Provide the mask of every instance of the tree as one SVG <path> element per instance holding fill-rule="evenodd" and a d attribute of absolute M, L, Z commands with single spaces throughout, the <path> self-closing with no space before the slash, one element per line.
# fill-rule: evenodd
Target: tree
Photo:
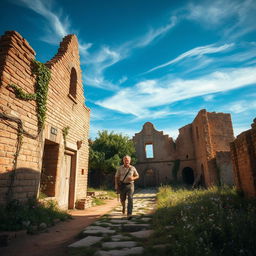
<path fill-rule="evenodd" d="M 134 144 L 132 140 L 130 140 L 128 136 L 124 136 L 121 134 L 116 134 L 113 132 L 108 133 L 105 129 L 104 131 L 98 131 L 98 136 L 95 141 L 89 140 L 89 168 L 91 175 L 94 179 L 92 183 L 97 186 L 102 185 L 107 185 L 102 182 L 103 178 L 109 177 L 113 177 L 117 167 L 122 163 L 123 156 L 128 155 L 132 156 L 132 161 L 133 165 L 136 161 L 135 154 L 135 149 Z"/>

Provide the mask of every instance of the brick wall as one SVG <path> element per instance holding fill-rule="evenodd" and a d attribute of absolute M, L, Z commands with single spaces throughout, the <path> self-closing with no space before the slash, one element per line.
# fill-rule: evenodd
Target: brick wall
<path fill-rule="evenodd" d="M 0 77 L 1 81 L 0 88 L 0 107 L 1 113 L 12 117 L 22 121 L 23 127 L 30 135 L 37 136 L 37 127 L 36 106 L 35 101 L 24 101 L 17 99 L 11 89 L 8 89 L 8 84 L 15 84 L 28 93 L 34 93 L 34 88 L 35 80 L 31 70 L 31 62 L 35 57 L 35 53 L 26 40 L 25 40 L 16 32 L 8 32 L 0 38 Z M 6 194 L 12 182 L 12 190 L 14 198 L 22 199 L 35 195 L 37 192 L 40 174 L 39 175 L 40 165 L 39 158 L 41 150 L 41 137 L 34 139 L 24 136 L 22 146 L 17 161 L 17 166 L 15 172 L 13 169 L 13 162 L 17 147 L 17 122 L 5 120 L 0 118 L 0 152 L 1 156 L 0 161 L 1 192 L 0 199 L 0 203 L 4 202 Z"/>
<path fill-rule="evenodd" d="M 133 138 L 135 143 L 138 160 L 137 166 L 141 173 L 141 182 L 144 182 L 147 170 L 153 170 L 154 175 L 151 179 L 155 180 L 156 184 L 167 183 L 175 177 L 174 173 L 178 159 L 179 162 L 177 175 L 177 179 L 181 181 L 185 179 L 190 182 L 194 180 L 195 185 L 200 183 L 207 187 L 221 183 L 224 184 L 233 184 L 231 162 L 231 158 L 229 150 L 229 144 L 234 139 L 231 119 L 230 114 L 209 112 L 202 108 L 198 113 L 193 122 L 179 129 L 179 135 L 174 143 L 172 139 L 160 132 L 155 130 L 154 126 L 150 122 L 145 123 L 141 132 L 136 134 Z M 145 155 L 145 145 L 151 143 L 154 145 L 154 158 L 148 160 Z"/>
<path fill-rule="evenodd" d="M 221 186 L 222 185 L 226 184 L 227 185 L 234 185 L 233 170 L 232 165 L 231 152 L 229 151 L 220 151 L 216 152 L 216 164 L 219 177 L 220 181 Z"/>
<path fill-rule="evenodd" d="M 256 197 L 256 160 L 255 162 L 256 156 L 256 119 L 254 119 L 254 123 L 252 125 L 252 129 L 244 132 L 237 136 L 237 137 L 231 144 L 231 152 L 233 165 L 234 177 L 235 182 L 238 189 L 244 192 L 245 195 L 251 197 Z"/>
<path fill-rule="evenodd" d="M 32 61 L 35 57 L 35 52 L 24 38 L 14 31 L 8 31 L 0 39 L 0 76 L 1 80 L 0 95 L 0 179 L 0 203 L 4 203 L 6 193 L 11 184 L 14 193 L 14 197 L 24 201 L 26 198 L 38 195 L 39 184 L 41 173 L 42 162 L 45 146 L 44 148 L 45 141 L 56 144 L 57 149 L 55 153 L 47 157 L 46 165 L 53 161 L 52 157 L 56 160 L 56 164 L 55 190 L 52 189 L 51 195 L 55 194 L 56 201 L 60 201 L 62 196 L 60 186 L 65 175 L 63 173 L 65 154 L 73 155 L 71 163 L 74 170 L 70 178 L 73 182 L 74 192 L 74 200 L 85 198 L 87 185 L 89 114 L 89 109 L 85 107 L 84 102 L 85 100 L 83 90 L 77 39 L 75 35 L 69 35 L 64 38 L 56 55 L 46 64 L 51 71 L 51 79 L 49 84 L 49 88 L 47 102 L 47 113 L 45 127 L 40 136 L 37 136 L 37 114 L 35 101 L 26 101 L 17 99 L 12 90 L 8 88 L 8 84 L 15 84 L 28 93 L 35 93 L 35 78 L 32 72 L 31 65 Z M 14 170 L 13 162 L 17 144 L 17 123 L 3 118 L 7 116 L 12 117 L 14 121 L 20 120 L 24 129 L 33 137 L 24 136 L 22 145 L 17 161 L 17 168 Z M 69 127 L 65 144 L 62 131 L 64 127 Z M 10 180 L 10 175 L 15 178 Z"/>
<path fill-rule="evenodd" d="M 141 132 L 135 134 L 133 138 L 135 145 L 136 150 L 136 154 L 138 161 L 136 167 L 140 175 L 140 179 L 136 182 L 141 185 L 146 185 L 150 186 L 168 183 L 169 181 L 173 179 L 172 171 L 174 163 L 175 157 L 175 146 L 173 140 L 168 135 L 164 135 L 162 131 L 157 131 L 151 122 L 145 123 Z M 147 158 L 146 155 L 145 146 L 152 143 L 153 147 L 153 158 Z"/>

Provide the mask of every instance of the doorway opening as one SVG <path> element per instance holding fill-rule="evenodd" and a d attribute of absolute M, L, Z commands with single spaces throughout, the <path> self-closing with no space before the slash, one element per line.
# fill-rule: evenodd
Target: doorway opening
<path fill-rule="evenodd" d="M 48 140 L 45 140 L 43 155 L 42 168 L 41 172 L 40 187 L 40 192 L 47 196 L 48 197 L 54 197 L 55 195 L 56 176 L 57 172 L 57 168 L 59 149 L 59 144 L 53 142 Z"/>
<path fill-rule="evenodd" d="M 193 185 L 194 181 L 194 174 L 193 169 L 189 167 L 185 167 L 182 171 L 182 177 L 184 182 L 188 185 Z"/>

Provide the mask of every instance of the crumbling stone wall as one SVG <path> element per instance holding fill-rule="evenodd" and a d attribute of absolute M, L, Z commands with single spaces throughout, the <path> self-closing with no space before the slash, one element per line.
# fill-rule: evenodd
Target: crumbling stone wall
<path fill-rule="evenodd" d="M 173 179 L 172 174 L 172 170 L 174 165 L 175 155 L 175 146 L 173 140 L 168 135 L 164 135 L 162 131 L 157 131 L 151 122 L 145 123 L 141 132 L 135 134 L 133 138 L 134 144 L 135 142 L 136 153 L 138 161 L 136 167 L 140 175 L 140 178 L 137 183 L 144 186 L 155 186 L 161 184 L 165 184 Z M 146 158 L 146 145 L 153 145 L 153 158 Z"/>
<path fill-rule="evenodd" d="M 143 174 L 143 169 L 152 169 L 157 185 L 164 182 L 164 174 L 168 179 L 165 181 L 176 180 L 183 181 L 191 185 L 202 185 L 208 187 L 219 183 L 232 184 L 233 182 L 231 164 L 231 158 L 229 152 L 229 144 L 234 140 L 232 124 L 230 114 L 220 113 L 209 113 L 204 109 L 199 111 L 193 122 L 179 129 L 179 135 L 174 143 L 172 139 L 167 140 L 168 136 L 167 134 L 163 140 L 163 132 L 157 132 L 151 123 L 147 123 L 143 126 L 143 130 L 134 136 L 133 140 L 135 141 L 138 163 L 136 166 Z M 152 159 L 145 159 L 145 145 L 148 143 L 153 143 L 156 153 Z M 152 136 L 157 133 L 159 137 Z M 164 146 L 160 141 L 165 141 Z M 163 174 L 159 180 L 160 173 Z M 160 166 L 160 160 L 163 166 Z M 158 161 L 158 166 L 155 165 Z"/>
<path fill-rule="evenodd" d="M 196 167 L 194 170 L 193 168 L 195 180 L 194 185 L 197 185 L 198 182 L 207 187 L 221 183 L 220 182 L 220 170 L 222 170 L 222 176 L 230 177 L 230 181 L 224 180 L 230 184 L 232 181 L 231 169 L 225 169 L 226 165 L 223 160 L 216 162 L 216 155 L 218 151 L 230 151 L 229 145 L 234 139 L 232 124 L 230 114 L 222 113 L 208 112 L 204 109 L 199 111 L 192 123 L 192 136 L 191 141 L 194 143 L 190 146 L 193 147 L 195 151 L 195 163 Z M 230 157 L 227 153 L 225 156 L 230 163 Z M 223 174 L 224 170 L 229 174 L 225 175 Z M 178 159 L 181 156 L 177 155 Z M 182 169 L 179 171 L 182 172 Z"/>
<path fill-rule="evenodd" d="M 255 118 L 251 129 L 244 132 L 238 135 L 236 139 L 231 143 L 231 151 L 233 167 L 235 183 L 238 189 L 244 192 L 245 195 L 251 197 L 256 197 L 256 160 L 255 162 L 256 156 L 256 120 Z"/>
<path fill-rule="evenodd" d="M 0 77 L 1 81 L 0 90 L 0 185 L 0 203 L 5 203 L 8 191 L 12 190 L 12 198 L 23 200 L 38 195 L 42 166 L 48 166 L 49 172 L 54 174 L 52 187 L 47 190 L 59 203 L 63 200 L 61 190 L 63 179 L 70 181 L 72 189 L 68 196 L 73 199 L 61 205 L 63 208 L 72 207 L 77 199 L 86 198 L 88 155 L 89 108 L 85 108 L 77 39 L 75 35 L 66 36 L 61 43 L 57 54 L 46 64 L 51 72 L 47 102 L 47 113 L 44 130 L 38 135 L 36 104 L 34 100 L 25 101 L 17 98 L 12 89 L 7 86 L 11 84 L 15 84 L 26 92 L 35 93 L 35 76 L 32 72 L 32 61 L 35 57 L 35 52 L 24 38 L 18 33 L 14 31 L 8 31 L 0 39 Z M 20 151 L 18 155 L 16 169 L 13 164 L 17 147 L 18 124 L 22 124 L 27 134 L 23 135 L 23 139 Z M 66 160 L 70 158 L 71 169 L 70 176 L 65 176 Z M 68 131 L 65 142 L 63 134 L 64 127 Z M 48 154 L 44 164 L 42 160 L 44 153 Z M 55 149 L 48 152 L 52 144 Z"/>
<path fill-rule="evenodd" d="M 230 151 L 220 151 L 216 152 L 216 162 L 217 170 L 219 177 L 219 181 L 221 185 L 234 185 L 234 181 L 232 164 L 231 153 Z"/>

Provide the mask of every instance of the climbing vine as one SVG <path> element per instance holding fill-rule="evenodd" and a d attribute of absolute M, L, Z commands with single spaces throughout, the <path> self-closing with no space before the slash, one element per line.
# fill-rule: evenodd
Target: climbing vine
<path fill-rule="evenodd" d="M 63 128 L 62 131 L 64 142 L 65 148 L 66 146 L 66 138 L 68 134 L 70 128 L 71 127 L 67 126 Z"/>
<path fill-rule="evenodd" d="M 36 75 L 35 93 L 28 93 L 24 92 L 21 88 L 14 84 L 7 85 L 12 89 L 16 96 L 18 98 L 26 101 L 31 100 L 35 100 L 37 105 L 38 130 L 38 132 L 36 136 L 30 134 L 23 129 L 23 124 L 21 119 L 8 115 L 4 113 L 0 113 L 0 118 L 6 121 L 14 122 L 18 125 L 16 127 L 8 122 L 8 126 L 12 127 L 13 129 L 17 130 L 17 140 L 16 151 L 14 155 L 13 166 L 13 171 L 10 176 L 10 183 L 8 186 L 8 190 L 6 195 L 7 197 L 7 201 L 11 201 L 13 194 L 13 189 L 19 153 L 22 145 L 23 137 L 25 135 L 30 138 L 35 139 L 37 138 L 44 126 L 46 115 L 46 105 L 48 90 L 48 86 L 51 76 L 50 71 L 44 64 L 39 62 L 40 61 L 33 60 L 32 65 L 32 73 Z"/>
<path fill-rule="evenodd" d="M 12 88 L 17 98 L 27 101 L 30 100 L 36 100 L 36 94 L 32 94 L 26 93 L 20 88 L 16 85 L 15 84 L 11 84 L 7 86 L 11 88 Z"/>
<path fill-rule="evenodd" d="M 34 60 L 33 59 L 32 66 L 33 66 L 32 71 L 36 76 L 36 82 L 35 91 L 37 91 L 33 94 L 30 94 L 25 92 L 15 84 L 10 84 L 8 87 L 12 88 L 17 98 L 28 101 L 29 100 L 35 100 L 37 104 L 37 108 L 38 128 L 38 133 L 40 133 L 44 126 L 44 124 L 46 116 L 46 110 L 47 110 L 46 106 L 48 90 L 48 86 L 51 76 L 50 70 L 46 66 L 46 65 L 38 61 Z"/>
<path fill-rule="evenodd" d="M 46 116 L 46 110 L 47 112 L 46 106 L 48 90 L 48 86 L 51 76 L 50 70 L 42 63 L 38 61 L 34 60 L 33 63 L 33 72 L 36 76 L 36 97 L 37 107 L 38 127 L 38 128 L 39 133 L 44 126 L 44 124 Z"/>

